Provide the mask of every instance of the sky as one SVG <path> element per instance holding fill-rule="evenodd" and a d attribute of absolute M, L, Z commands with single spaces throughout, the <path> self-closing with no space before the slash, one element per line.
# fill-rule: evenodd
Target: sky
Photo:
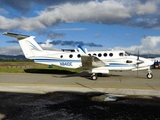
<path fill-rule="evenodd" d="M 35 39 L 42 48 L 51 50 L 57 48 L 71 48 L 76 49 L 78 44 L 89 50 L 106 50 L 110 49 L 117 50 L 124 50 L 130 53 L 134 53 L 136 54 L 139 50 L 141 54 L 160 54 L 160 0 L 0 0 L 0 54 L 9 55 L 16 55 L 23 54 L 21 49 L 16 39 L 3 35 L 4 32 L 9 32 L 27 35 L 35 36 Z"/>

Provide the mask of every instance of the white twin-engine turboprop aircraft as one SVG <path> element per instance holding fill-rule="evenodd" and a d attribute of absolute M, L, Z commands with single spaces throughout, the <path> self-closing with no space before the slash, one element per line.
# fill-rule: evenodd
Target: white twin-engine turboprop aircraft
<path fill-rule="evenodd" d="M 76 49 L 74 50 L 64 49 L 52 51 L 47 50 L 43 50 L 37 43 L 34 39 L 36 37 L 32 36 L 22 35 L 21 34 L 7 33 L 7 32 L 3 34 L 5 35 L 17 38 L 20 45 L 24 54 L 27 59 L 32 59 L 37 63 L 45 64 L 50 65 L 54 65 L 69 68 L 81 68 L 91 73 L 91 78 L 92 80 L 96 80 L 98 78 L 98 74 L 102 76 L 102 73 L 109 73 L 109 71 L 119 71 L 128 70 L 133 71 L 149 69 L 148 70 L 147 78 L 150 79 L 154 76 L 151 73 L 150 66 L 153 65 L 153 61 L 137 56 L 130 56 L 124 51 L 113 51 L 115 50 L 107 51 L 88 51 L 84 49 L 79 45 L 77 51 Z"/>

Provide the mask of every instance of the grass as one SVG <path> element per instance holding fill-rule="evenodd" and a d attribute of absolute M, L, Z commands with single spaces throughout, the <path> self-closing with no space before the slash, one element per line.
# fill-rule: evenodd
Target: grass
<path fill-rule="evenodd" d="M 6 73 L 46 73 L 44 74 L 48 73 L 63 74 L 67 74 L 78 73 L 82 71 L 79 69 L 69 69 L 56 66 L 54 66 L 51 68 L 50 69 L 48 65 L 39 64 L 32 62 L 0 62 L 0 72 L 3 73 L 1 72 Z"/>

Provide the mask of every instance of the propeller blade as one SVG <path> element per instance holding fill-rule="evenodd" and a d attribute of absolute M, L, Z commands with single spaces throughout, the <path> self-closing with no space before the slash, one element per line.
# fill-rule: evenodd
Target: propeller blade
<path fill-rule="evenodd" d="M 139 60 L 139 48 L 138 50 L 137 61 Z"/>
<path fill-rule="evenodd" d="M 137 66 L 137 78 L 138 76 L 138 70 L 140 62 L 139 61 L 139 48 L 138 50 L 137 61 L 136 65 L 137 63 L 136 68 Z"/>

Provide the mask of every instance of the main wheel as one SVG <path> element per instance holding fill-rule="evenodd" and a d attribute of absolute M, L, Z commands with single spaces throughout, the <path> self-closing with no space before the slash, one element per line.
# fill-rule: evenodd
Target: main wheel
<path fill-rule="evenodd" d="M 97 80 L 98 76 L 97 78 L 97 75 L 91 75 L 91 79 L 93 80 Z"/>
<path fill-rule="evenodd" d="M 153 76 L 153 74 L 149 73 L 147 75 L 148 80 L 149 78 L 150 80 Z"/>

